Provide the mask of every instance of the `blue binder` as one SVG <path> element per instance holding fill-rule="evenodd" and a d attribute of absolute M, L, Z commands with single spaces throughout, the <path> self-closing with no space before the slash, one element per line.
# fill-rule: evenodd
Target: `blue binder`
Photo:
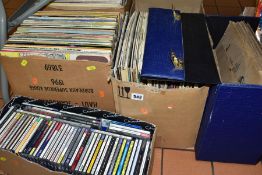
<path fill-rule="evenodd" d="M 141 73 L 141 77 L 146 78 L 156 79 L 160 78 L 162 79 L 179 80 L 185 80 L 185 75 L 184 68 L 183 64 L 184 60 L 183 41 L 182 36 L 182 29 L 181 16 L 179 11 L 176 11 L 164 9 L 151 8 L 149 10 L 148 25 L 144 57 L 143 65 Z M 175 59 L 180 66 L 174 65 L 173 59 Z"/>
<path fill-rule="evenodd" d="M 232 163 L 255 164 L 262 159 L 262 141 L 261 137 L 262 129 L 262 110 L 261 106 L 262 92 L 262 87 L 258 85 L 221 84 L 211 88 L 209 93 L 198 136 L 195 148 L 196 152 L 196 158 L 199 160 L 226 162 Z"/>
<path fill-rule="evenodd" d="M 207 30 L 205 17 L 203 14 L 181 13 L 168 9 L 159 9 L 153 8 L 149 10 L 148 25 L 144 57 L 141 75 L 141 79 L 155 79 L 179 81 L 194 83 L 213 84 L 218 84 L 220 81 L 213 54 Z"/>

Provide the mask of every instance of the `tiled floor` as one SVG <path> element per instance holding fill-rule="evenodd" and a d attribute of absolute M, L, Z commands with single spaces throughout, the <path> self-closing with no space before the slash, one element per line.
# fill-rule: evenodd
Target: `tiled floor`
<path fill-rule="evenodd" d="M 154 151 L 154 156 L 152 174 L 150 175 L 262 175 L 262 164 L 260 163 L 256 165 L 247 165 L 219 163 L 214 163 L 203 161 L 196 161 L 195 158 L 194 152 L 190 151 L 173 150 L 169 149 L 164 149 L 156 148 Z"/>
<path fill-rule="evenodd" d="M 256 0 L 203 0 L 203 4 L 204 8 L 206 14 L 213 15 L 233 16 L 237 16 L 241 14 L 245 7 L 255 7 L 256 5 Z"/>

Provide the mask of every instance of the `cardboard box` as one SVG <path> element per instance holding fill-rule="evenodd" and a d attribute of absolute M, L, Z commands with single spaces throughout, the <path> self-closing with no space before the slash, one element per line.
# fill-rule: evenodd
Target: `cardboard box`
<path fill-rule="evenodd" d="M 235 163 L 254 164 L 261 160 L 262 152 L 262 142 L 261 138 L 262 128 L 262 122 L 261 118 L 262 110 L 261 106 L 262 102 L 262 75 L 259 67 L 256 66 L 260 64 L 260 58 L 256 55 L 254 50 L 256 39 L 245 29 L 248 37 L 239 38 L 240 34 L 237 34 L 235 26 L 231 24 L 227 29 L 223 37 L 216 48 L 215 52 L 217 56 L 217 66 L 220 71 L 221 83 L 215 86 L 210 89 L 197 141 L 196 150 L 196 155 L 197 159 L 202 160 L 226 162 Z M 237 29 L 244 28 L 242 26 Z"/>
<path fill-rule="evenodd" d="M 157 88 L 150 88 L 147 86 L 135 83 L 124 82 L 114 79 L 112 79 L 115 101 L 116 111 L 121 114 L 149 122 L 155 123 L 158 127 L 158 129 L 155 146 L 163 148 L 190 148 L 194 147 L 195 142 L 205 104 L 209 87 L 196 88 L 174 89 L 161 90 Z M 133 94 L 137 94 L 143 97 L 142 100 L 132 99 Z"/>
<path fill-rule="evenodd" d="M 65 104 L 79 105 L 81 106 L 98 108 L 110 111 L 115 112 L 115 109 L 113 96 L 112 85 L 110 81 L 111 64 L 93 61 L 79 61 L 55 60 L 44 57 L 35 56 L 21 57 L 16 54 L 3 54 L 0 57 L 0 62 L 3 66 L 10 84 L 11 91 L 13 92 L 14 96 L 19 95 L 53 101 L 59 101 Z M 117 10 L 122 13 L 130 9 L 133 0 L 127 0 L 126 6 Z M 117 11 L 115 9 L 96 9 L 102 11 Z M 51 10 L 50 8 L 46 7 L 42 10 Z M 9 57 L 14 57 L 16 58 L 9 59 Z"/>
<path fill-rule="evenodd" d="M 92 61 L 76 61 L 54 60 L 42 57 L 31 56 L 33 57 L 16 58 L 2 57 L 0 59 L 5 71 L 12 90 L 13 94 L 48 100 L 57 100 L 63 103 L 68 104 L 99 108 L 115 112 L 115 107 L 113 101 L 112 85 L 108 80 L 111 67 L 108 63 L 103 63 Z"/>
<path fill-rule="evenodd" d="M 28 160 L 8 151 L 0 150 L 0 169 L 4 174 L 2 175 L 33 175 L 37 174 L 42 175 L 67 175 L 67 173 L 62 172 L 58 172 L 50 170 L 36 163 L 29 161 Z M 152 159 L 149 166 L 147 175 L 151 175 L 153 171 L 153 166 Z M 153 152 L 154 152 L 153 148 L 150 152 L 150 157 L 153 157 Z M 153 145 L 152 148 L 154 147 Z"/>
<path fill-rule="evenodd" d="M 140 126 L 144 128 L 151 128 L 147 130 L 151 132 L 151 142 L 149 150 L 149 156 L 148 160 L 150 160 L 147 169 L 147 175 L 151 175 L 152 169 L 152 164 L 154 149 L 155 138 L 157 130 L 156 126 L 150 123 L 146 123 L 143 121 L 141 121 L 110 112 L 102 110 L 91 110 L 90 108 L 68 105 L 61 104 L 56 102 L 54 103 L 49 103 L 48 101 L 33 99 L 26 97 L 15 97 L 7 104 L 5 106 L 1 111 L 0 118 L 13 106 L 21 105 L 24 101 L 29 104 L 47 107 L 54 109 L 57 111 L 64 110 L 68 112 L 90 116 L 107 119 L 114 121 L 130 123 Z M 28 160 L 18 155 L 8 151 L 0 149 L 0 170 L 9 175 L 33 175 L 37 174 L 46 175 L 64 175 L 69 174 L 63 172 L 53 171 L 40 165 L 34 162 Z"/>
<path fill-rule="evenodd" d="M 159 129 L 156 140 L 156 147 L 167 148 L 193 148 L 195 143 L 197 132 L 199 128 L 201 118 L 204 108 L 209 87 L 178 89 L 180 88 L 172 89 L 166 89 L 166 90 L 155 88 L 150 88 L 147 86 L 135 83 L 131 83 L 122 81 L 112 78 L 113 87 L 116 110 L 119 113 L 136 118 L 155 123 Z M 184 3 L 182 6 L 182 1 L 174 0 L 166 0 L 162 1 L 154 0 L 137 0 L 135 3 L 135 9 L 138 11 L 146 11 L 152 7 L 171 9 L 173 8 L 182 9 L 182 12 L 193 12 L 189 9 L 183 10 L 183 6 L 188 6 L 192 3 L 193 4 L 198 2 L 198 6 L 199 12 L 202 1 L 183 1 Z M 136 95 L 140 96 L 140 99 L 134 98 Z M 195 70 L 196 74 L 203 74 Z M 192 61 L 198 66 L 197 61 Z"/>
<path fill-rule="evenodd" d="M 50 170 L 36 163 L 32 162 L 29 161 L 21 157 L 7 151 L 1 150 L 0 151 L 0 169 L 5 173 L 9 175 L 33 175 L 37 174 L 46 175 L 66 175 L 66 173 L 50 171 Z"/>
<path fill-rule="evenodd" d="M 13 94 L 18 95 L 30 96 L 35 98 L 39 98 L 53 100 L 59 100 L 67 104 L 73 104 L 91 107 L 96 107 L 114 112 L 115 109 L 113 101 L 112 86 L 108 81 L 110 74 L 110 66 L 107 64 L 88 61 L 84 62 L 78 61 L 63 61 L 40 58 L 34 56 L 30 58 L 7 59 L 7 57 L 2 57 L 1 62 L 4 66 Z M 190 11 L 199 12 L 202 0 L 198 0 L 193 2 L 189 0 L 165 0 L 161 2 L 146 0 L 136 8 L 143 8 L 151 4 L 163 7 L 175 7 L 187 12 Z M 125 8 L 120 11 L 122 12 L 130 8 L 132 0 L 129 0 Z M 63 71 L 59 71 L 61 66 Z M 46 70 L 46 65 L 48 68 L 50 70 Z M 59 92 L 61 91 L 67 91 L 65 92 Z"/>

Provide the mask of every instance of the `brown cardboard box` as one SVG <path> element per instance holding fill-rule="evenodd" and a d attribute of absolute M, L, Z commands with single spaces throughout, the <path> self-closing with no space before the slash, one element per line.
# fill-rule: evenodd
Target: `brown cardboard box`
<path fill-rule="evenodd" d="M 0 151 L 0 175 L 2 170 L 3 174 L 4 175 L 52 175 L 66 175 L 67 173 L 60 172 L 56 171 L 52 171 L 36 163 L 27 160 L 13 153 L 7 151 L 1 150 Z M 148 166 L 147 175 L 151 175 L 155 170 L 153 167 L 154 163 L 150 162 L 150 165 Z M 152 140 L 150 154 L 150 158 L 153 157 L 154 150 L 153 147 L 154 147 L 155 135 L 154 135 Z"/>
<path fill-rule="evenodd" d="M 12 88 L 15 95 L 22 95 L 45 99 L 61 100 L 69 103 L 82 105 L 83 100 L 87 100 L 87 102 L 98 102 L 96 103 L 87 103 L 87 106 L 97 104 L 98 108 L 114 111 L 114 107 L 112 90 L 112 86 L 108 82 L 108 75 L 110 68 L 108 64 L 86 61 L 68 61 L 52 60 L 44 58 L 35 57 L 28 59 L 30 57 L 24 58 L 19 58 L 7 59 L 2 56 L 1 61 L 4 66 Z M 131 108 L 133 112 L 125 111 L 121 114 L 127 113 L 132 117 L 140 118 L 146 121 L 156 121 L 162 127 L 157 131 L 161 131 L 160 135 L 156 138 L 159 143 L 155 146 L 164 147 L 181 147 L 186 148 L 194 146 L 196 136 L 208 91 L 208 87 L 193 89 L 181 89 L 169 90 L 158 92 L 153 89 L 147 89 L 143 86 L 136 84 L 123 83 L 113 79 L 112 81 L 116 85 L 114 90 L 117 91 L 118 85 L 132 87 L 131 91 L 145 93 L 145 99 L 149 98 L 145 106 L 130 100 L 118 97 L 118 92 L 116 95 L 116 104 L 126 106 L 120 110 Z M 53 172 L 37 164 L 28 161 L 14 154 L 4 151 L 0 151 L 0 169 L 9 175 L 33 175 L 37 174 L 46 175 L 61 175 L 65 173 Z M 41 93 L 42 89 L 46 92 L 45 87 L 80 88 L 84 88 L 93 89 L 93 93 L 82 94 L 74 93 L 56 93 L 52 92 Z M 186 1 L 178 0 L 176 6 L 177 8 L 184 7 L 186 12 L 200 12 L 200 0 L 193 2 L 189 0 Z M 156 0 L 148 0 L 145 6 L 151 6 L 151 3 L 160 4 L 156 7 L 169 8 L 174 7 L 173 1 L 167 0 L 160 1 Z M 51 65 L 57 69 L 62 67 L 63 71 L 45 71 L 45 64 Z M 160 162 L 159 158 L 162 152 L 158 151 L 153 162 Z M 159 171 L 158 167 L 152 168 L 155 165 L 151 163 L 151 167 L 149 172 Z"/>
<path fill-rule="evenodd" d="M 112 85 L 109 80 L 110 80 L 111 65 L 108 63 L 104 63 L 92 61 L 76 61 L 54 60 L 43 57 L 33 56 L 22 58 L 16 58 L 10 59 L 0 56 L 0 63 L 3 65 L 6 72 L 12 93 L 14 96 L 21 95 L 41 99 L 59 101 L 66 104 L 76 105 L 88 107 L 93 107 L 115 112 L 115 109 L 113 96 Z M 118 11 L 121 13 L 130 9 L 133 0 L 127 0 L 127 3 L 125 7 L 120 9 L 95 9 L 98 11 Z M 51 10 L 48 6 L 41 10 Z M 74 9 L 78 11 L 82 9 Z M 12 1 L 13 4 L 16 1 Z"/>
<path fill-rule="evenodd" d="M 3 65 L 7 75 L 13 94 L 48 100 L 57 100 L 62 102 L 68 104 L 99 108 L 115 112 L 115 107 L 113 102 L 112 85 L 108 81 L 110 69 L 110 64 L 90 61 L 76 61 L 54 60 L 41 57 L 10 58 L 4 57 L 3 56 L 0 60 Z"/>
<path fill-rule="evenodd" d="M 116 111 L 121 114 L 149 122 L 155 124 L 158 128 L 157 136 L 155 146 L 163 148 L 189 148 L 194 147 L 195 142 L 200 123 L 206 100 L 209 87 L 195 88 L 175 89 L 161 90 L 154 88 L 150 88 L 141 84 L 124 82 L 112 78 L 116 110 Z M 132 94 L 137 94 L 143 96 L 143 100 L 132 100 Z"/>
<path fill-rule="evenodd" d="M 3 56 L 1 59 L 14 95 L 20 95 L 53 100 L 59 100 L 65 103 L 70 103 L 71 104 L 92 107 L 96 107 L 114 112 L 115 109 L 113 101 L 112 86 L 108 81 L 110 70 L 110 65 L 102 63 L 87 61 L 62 61 L 36 57 L 27 58 L 7 59 Z M 161 1 L 155 0 L 143 0 L 136 4 L 138 9 L 146 9 L 151 6 L 166 8 L 178 8 L 185 12 L 200 12 L 202 0 L 196 0 L 193 2 L 190 0 L 165 0 Z M 81 91 L 84 93 L 70 92 L 56 92 L 51 90 L 56 90 L 58 89 L 64 91 L 67 87 L 67 91 L 73 90 L 74 91 Z M 125 10 L 127 10 L 131 5 L 132 0 L 129 0 Z M 46 65 L 52 70 L 47 71 L 45 69 Z M 63 71 L 58 71 L 62 65 Z"/>
<path fill-rule="evenodd" d="M 27 160 L 13 153 L 7 152 L 9 151 L 0 150 L 0 175 L 2 175 L 1 172 L 2 171 L 4 175 L 52 175 L 66 175 L 67 173 L 52 171 L 36 163 Z M 160 167 L 153 167 L 155 163 L 156 162 L 151 162 L 149 167 L 148 168 L 148 175 L 153 175 L 156 170 Z M 150 153 L 150 157 L 154 156 L 153 155 L 154 149 L 151 149 Z M 154 160 L 159 161 L 159 156 Z M 153 146 L 154 144 L 154 139 L 153 137 L 152 144 Z"/>
<path fill-rule="evenodd" d="M 1 172 L 2 170 L 3 174 L 4 175 L 66 175 L 67 173 L 52 171 L 38 164 L 27 160 L 13 153 L 7 152 L 9 151 L 0 150 L 0 175 L 2 175 Z M 148 168 L 148 175 L 154 175 L 154 173 L 157 169 L 158 167 L 153 168 L 155 162 L 151 162 L 149 167 Z M 153 155 L 154 150 L 153 148 L 150 152 L 150 157 L 154 156 Z M 152 141 L 152 146 L 154 142 L 154 138 Z"/>
<path fill-rule="evenodd" d="M 4 173 L 10 175 L 46 175 L 64 175 L 69 174 L 63 172 L 53 171 L 40 165 L 40 164 L 28 160 L 22 157 L 17 154 L 1 149 L 0 150 L 0 172 L 2 171 Z M 152 163 L 154 151 L 154 145 L 156 136 L 157 128 L 154 124 L 149 124 L 145 127 L 151 127 L 150 131 L 152 135 L 151 143 L 150 144 L 149 151 L 147 159 L 150 160 L 148 165 L 146 165 L 147 168 L 146 175 L 151 175 L 153 163 Z M 128 123 L 132 122 L 134 120 L 130 118 L 119 115 L 115 115 L 115 113 L 109 113 L 106 111 L 100 111 L 96 114 L 93 113 L 94 111 L 89 115 L 94 117 L 95 116 L 100 115 L 100 117 L 106 119 L 110 119 L 110 116 L 114 115 L 114 121 L 124 121 Z M 2 111 L 6 111 L 5 112 L 0 114 L 0 118 L 10 109 L 12 105 L 19 105 L 26 101 L 26 102 L 30 99 L 26 97 L 18 97 L 13 99 L 6 105 L 5 106 Z M 33 104 L 44 105 L 45 101 L 35 99 L 30 103 Z M 81 113 L 86 110 L 86 108 L 78 107 L 74 110 L 79 111 L 75 113 Z M 57 104 L 55 105 L 60 107 L 51 107 L 57 110 L 59 110 L 65 105 Z M 145 122 L 141 121 L 142 122 L 141 126 L 145 126 Z M 136 122 L 138 121 L 136 120 L 134 121 Z M 70 106 L 73 107 L 75 106 Z"/>
<path fill-rule="evenodd" d="M 158 129 L 155 146 L 163 148 L 190 148 L 194 147 L 195 142 L 205 104 L 208 92 L 208 87 L 197 88 L 177 89 L 160 90 L 156 88 L 150 88 L 141 84 L 118 81 L 114 78 L 111 78 L 113 86 L 114 97 L 115 101 L 116 111 L 121 114 L 156 124 Z M 195 12 L 195 10 L 185 7 L 192 5 L 199 12 L 201 8 L 202 0 L 200 1 L 164 0 L 161 1 L 157 0 L 138 0 L 134 2 L 136 11 L 146 11 L 151 7 L 172 9 L 173 8 L 182 9 L 183 12 Z M 137 94 L 143 96 L 142 100 L 132 99 L 132 96 Z"/>
<path fill-rule="evenodd" d="M 12 153 L 6 151 L 0 150 L 0 169 L 5 173 L 9 175 L 37 175 L 35 174 L 42 175 L 66 175 L 66 173 L 56 172 L 51 171 L 33 162 L 30 162 L 23 158 Z"/>

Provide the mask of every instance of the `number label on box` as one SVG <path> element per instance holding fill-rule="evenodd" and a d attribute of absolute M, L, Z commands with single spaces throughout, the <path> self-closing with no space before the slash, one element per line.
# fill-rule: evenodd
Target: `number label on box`
<path fill-rule="evenodd" d="M 132 100 L 143 101 L 144 97 L 144 95 L 143 94 L 133 93 L 132 92 L 131 97 Z"/>

